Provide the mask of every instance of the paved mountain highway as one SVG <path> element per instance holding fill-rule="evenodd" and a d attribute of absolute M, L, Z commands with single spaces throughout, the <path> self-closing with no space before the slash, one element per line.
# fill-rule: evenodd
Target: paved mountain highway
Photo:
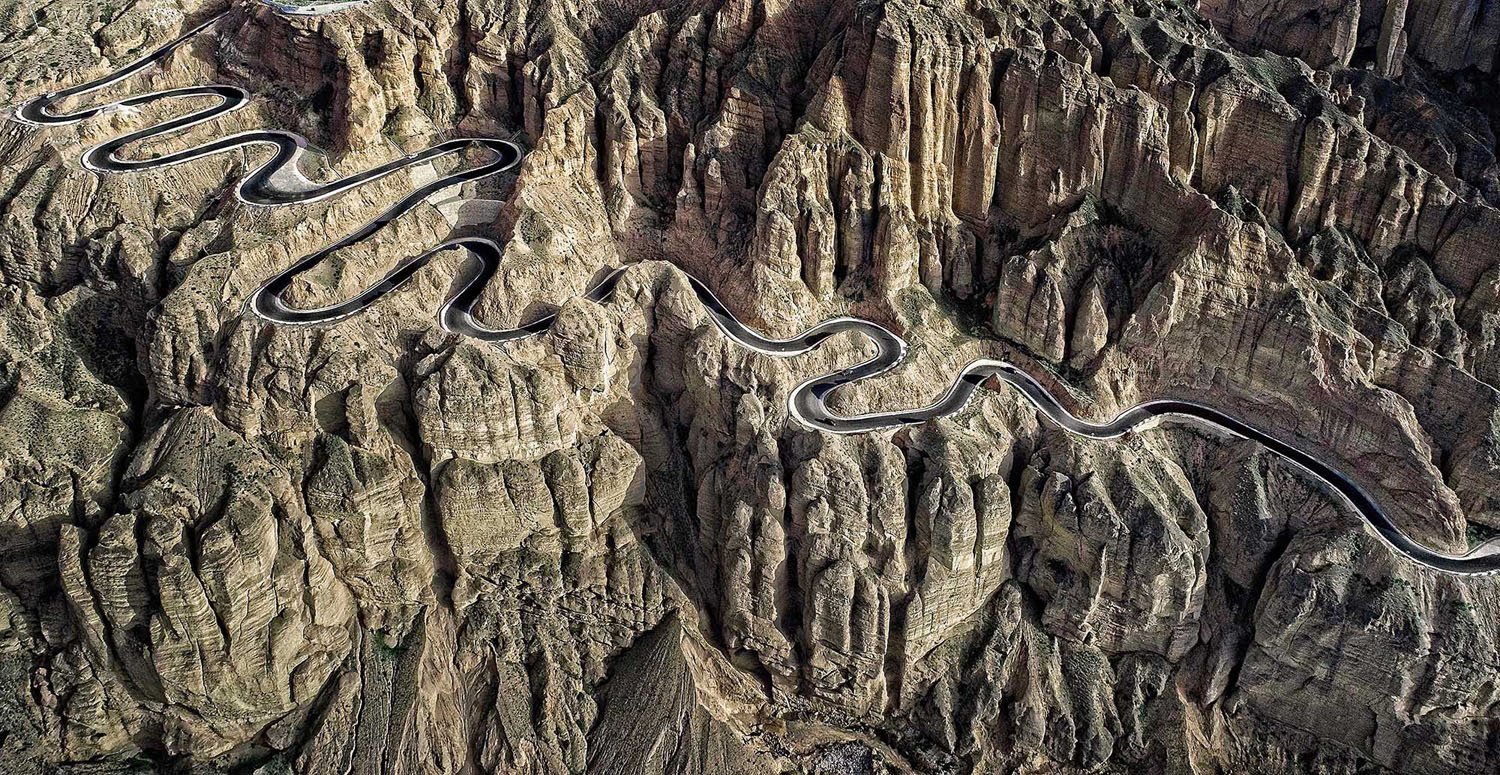
<path fill-rule="evenodd" d="M 439 177 L 417 189 L 350 234 L 299 261 L 266 281 L 245 303 L 250 312 L 284 326 L 327 324 L 358 313 L 401 285 L 441 251 L 463 248 L 477 259 L 478 271 L 442 305 L 438 321 L 448 331 L 487 341 L 502 343 L 547 331 L 555 316 L 549 315 L 517 328 L 489 328 L 476 319 L 471 309 L 501 263 L 502 247 L 490 239 L 471 237 L 448 240 L 401 262 L 385 277 L 346 301 L 314 309 L 291 307 L 282 296 L 294 278 L 338 250 L 361 241 L 439 190 L 504 171 L 520 162 L 522 149 L 508 141 L 486 138 L 457 138 L 330 183 L 312 183 L 297 170 L 308 141 L 295 132 L 268 130 L 242 132 L 149 160 L 121 157 L 126 146 L 174 133 L 244 107 L 251 96 L 239 87 L 214 85 L 158 91 L 66 113 L 53 110 L 63 101 L 106 88 L 154 64 L 223 17 L 216 17 L 142 58 L 98 80 L 39 96 L 17 107 L 13 119 L 37 126 L 73 124 L 115 109 L 139 107 L 164 100 L 210 98 L 211 105 L 105 142 L 84 153 L 84 167 L 102 173 L 121 173 L 185 163 L 214 154 L 251 146 L 270 146 L 275 152 L 241 180 L 236 195 L 249 205 L 272 206 L 304 203 L 326 198 L 409 166 L 478 146 L 488 153 L 489 161 Z M 904 361 L 908 346 L 898 335 L 871 321 L 846 316 L 826 320 L 789 339 L 769 339 L 740 322 L 699 279 L 688 276 L 689 284 L 720 330 L 739 345 L 775 357 L 790 357 L 809 351 L 834 335 L 851 332 L 874 341 L 877 353 L 868 360 L 803 382 L 789 394 L 788 413 L 805 426 L 832 433 L 851 434 L 916 424 L 962 410 L 980 386 L 1004 384 L 1020 392 L 1046 419 L 1071 433 L 1092 439 L 1112 439 L 1153 426 L 1166 418 L 1190 421 L 1258 442 L 1314 477 L 1364 518 L 1376 535 L 1395 551 L 1417 563 L 1448 574 L 1479 575 L 1500 572 L 1500 538 L 1461 554 L 1444 553 L 1419 544 L 1390 519 L 1375 499 L 1350 478 L 1305 450 L 1211 406 L 1184 400 L 1149 401 L 1130 408 L 1107 422 L 1092 422 L 1073 415 L 1044 386 L 1015 363 L 986 359 L 970 362 L 936 400 L 923 407 L 849 416 L 830 411 L 826 400 L 837 388 L 884 373 Z M 585 293 L 596 302 L 609 296 L 628 267 L 614 270 Z"/>

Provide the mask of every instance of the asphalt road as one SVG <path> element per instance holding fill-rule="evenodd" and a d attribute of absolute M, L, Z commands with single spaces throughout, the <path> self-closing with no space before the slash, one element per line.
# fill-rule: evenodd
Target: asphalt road
<path fill-rule="evenodd" d="M 439 323 L 450 332 L 498 343 L 548 331 L 555 316 L 551 314 L 516 328 L 492 328 L 478 322 L 471 309 L 501 265 L 502 249 L 494 240 L 472 237 L 449 240 L 404 260 L 380 280 L 346 301 L 314 309 L 292 307 L 282 296 L 293 280 L 339 249 L 360 242 L 437 191 L 506 170 L 519 163 L 523 151 L 512 142 L 488 138 L 457 138 L 329 183 L 312 183 L 297 170 L 308 141 L 292 131 L 262 130 L 239 133 L 152 159 L 121 157 L 122 149 L 144 140 L 172 134 L 246 106 L 251 96 L 239 87 L 214 85 L 160 91 L 67 112 L 53 111 L 61 102 L 108 87 L 155 63 L 223 17 L 216 17 L 146 56 L 100 79 L 37 97 L 15 108 L 13 119 L 37 126 L 72 124 L 108 111 L 141 107 L 162 100 L 208 100 L 211 105 L 99 144 L 84 154 L 83 166 L 101 173 L 121 173 L 173 165 L 248 146 L 270 145 L 275 152 L 241 180 L 236 196 L 251 206 L 280 206 L 320 200 L 416 164 L 477 147 L 489 152 L 490 160 L 438 178 L 412 192 L 349 235 L 299 261 L 266 281 L 247 301 L 247 311 L 282 325 L 325 325 L 358 313 L 404 283 L 442 250 L 465 249 L 477 260 L 473 273 L 440 309 Z M 1434 570 L 1461 575 L 1500 573 L 1500 539 L 1460 554 L 1440 553 L 1414 540 L 1393 521 L 1374 498 L 1348 476 L 1299 447 L 1211 406 L 1184 400 L 1150 401 L 1130 408 L 1107 422 L 1091 422 L 1071 414 L 1046 387 L 1015 363 L 986 359 L 970 362 L 932 403 L 916 408 L 849 416 L 835 413 L 827 406 L 828 397 L 840 387 L 876 376 L 902 363 L 908 346 L 898 335 L 871 321 L 846 316 L 826 320 L 789 339 L 769 339 L 740 322 L 701 280 L 689 276 L 691 287 L 721 332 L 739 345 L 775 357 L 792 357 L 813 349 L 832 336 L 850 332 L 873 341 L 877 353 L 868 360 L 803 382 L 789 394 L 788 412 L 808 427 L 839 434 L 861 433 L 916 424 L 962 410 L 978 389 L 991 383 L 1007 385 L 1023 394 L 1047 420 L 1071 433 L 1092 439 L 1113 439 L 1154 426 L 1164 419 L 1184 420 L 1256 441 L 1309 474 L 1363 517 L 1375 534 L 1396 552 Z M 628 267 L 611 272 L 585 292 L 594 301 L 607 299 Z"/>
<path fill-rule="evenodd" d="M 273 0 L 260 0 L 266 5 L 285 15 L 300 16 L 315 16 L 333 13 L 364 4 L 368 0 L 333 0 L 329 2 L 312 3 L 301 5 Z"/>

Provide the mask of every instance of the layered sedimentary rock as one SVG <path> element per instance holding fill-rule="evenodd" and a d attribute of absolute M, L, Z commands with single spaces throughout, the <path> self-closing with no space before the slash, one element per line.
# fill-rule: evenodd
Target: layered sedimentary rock
<path fill-rule="evenodd" d="M 22 4 L 0 12 L 0 94 L 6 103 L 106 73 L 224 9 L 228 16 L 119 93 L 214 82 L 243 85 L 258 96 L 248 109 L 135 150 L 144 155 L 250 127 L 291 127 L 313 139 L 307 175 L 326 181 L 464 132 L 516 138 L 528 152 L 515 172 L 478 182 L 422 206 L 300 279 L 287 296 L 305 306 L 345 299 L 430 243 L 470 233 L 499 240 L 505 262 L 475 312 L 497 327 L 560 311 L 546 335 L 498 345 L 462 340 L 436 326 L 436 310 L 467 265 L 447 254 L 361 315 L 325 328 L 279 328 L 244 313 L 244 299 L 269 275 L 360 225 L 439 169 L 411 168 L 323 203 L 257 210 L 230 191 L 257 158 L 240 152 L 134 175 L 94 176 L 76 163 L 91 145 L 187 109 L 167 102 L 44 131 L 6 122 L 0 142 L 0 770 L 23 772 L 725 772 L 1493 772 L 1500 764 L 1495 695 L 1500 581 L 1439 576 L 1394 553 L 1306 475 L 1253 443 L 1172 424 L 1112 442 L 1079 441 L 1044 423 L 1017 394 L 985 392 L 959 414 L 906 429 L 846 437 L 807 430 L 787 415 L 787 394 L 804 379 L 869 357 L 871 345 L 844 334 L 793 360 L 754 354 L 718 333 L 679 270 L 701 276 L 736 314 L 782 336 L 838 313 L 885 323 L 913 344 L 907 363 L 831 398 L 845 412 L 926 404 L 970 358 L 1003 355 L 1027 366 L 1081 414 L 1102 418 L 1140 400 L 1171 396 L 1214 403 L 1327 459 L 1376 495 L 1407 533 L 1450 551 L 1500 530 L 1500 218 L 1494 100 L 1500 13 L 1432 2 L 1169 3 L 905 2 L 379 3 L 309 19 L 236 3 Z M 605 267 L 634 263 L 608 301 L 569 300 Z"/>

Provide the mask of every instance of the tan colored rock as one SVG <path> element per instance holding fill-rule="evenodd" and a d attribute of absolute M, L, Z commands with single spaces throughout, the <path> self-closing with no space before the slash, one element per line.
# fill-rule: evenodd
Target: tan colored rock
<path fill-rule="evenodd" d="M 528 151 L 517 170 L 449 193 L 484 208 L 422 205 L 295 281 L 287 297 L 305 306 L 348 298 L 427 245 L 465 233 L 498 240 L 503 260 L 475 312 L 496 328 L 559 315 L 548 335 L 499 345 L 462 341 L 436 328 L 436 311 L 468 267 L 449 252 L 360 315 L 327 327 L 283 329 L 244 315 L 244 300 L 264 279 L 369 219 L 459 158 L 407 170 L 313 206 L 248 209 L 228 192 L 258 150 L 139 174 L 95 176 L 75 164 L 86 147 L 186 111 L 171 101 L 47 130 L 0 126 L 0 685 L 0 762 L 110 772 L 138 755 L 176 767 L 301 772 L 1258 772 L 1494 772 L 1494 588 L 1412 567 L 1301 473 L 1252 443 L 1168 424 L 1114 442 L 1082 442 L 1052 428 L 1008 388 L 938 422 L 850 437 L 807 431 L 788 415 L 788 393 L 804 380 L 869 358 L 871 345 L 846 333 L 787 360 L 748 352 L 715 329 L 677 266 L 691 271 L 760 331 L 786 337 L 836 313 L 876 319 L 911 342 L 907 363 L 829 398 L 843 413 L 908 408 L 936 399 L 961 365 L 980 356 L 1016 360 L 1081 415 L 1100 420 L 1151 397 L 1199 399 L 1241 416 L 1348 470 L 1420 542 L 1455 551 L 1496 526 L 1500 223 L 1491 93 L 1497 36 L 1493 9 L 1422 1 L 1049 5 L 1023 0 L 663 4 L 395 0 L 308 20 L 236 3 L 218 29 L 110 94 L 221 81 L 252 89 L 249 108 L 131 152 L 156 153 L 254 127 L 294 128 L 313 141 L 305 172 L 328 181 L 463 133 L 516 138 Z M 216 9 L 152 3 L 114 9 L 26 1 L 0 14 L 0 92 L 8 102 L 101 75 Z M 570 299 L 609 268 L 629 263 L 612 299 Z"/>
<path fill-rule="evenodd" d="M 422 441 L 436 458 L 462 455 L 481 460 L 542 457 L 549 452 L 577 442 L 577 411 L 568 411 L 567 390 L 558 376 L 533 366 L 509 361 L 490 345 L 466 344 L 430 359 L 422 366 L 425 376 L 416 387 L 413 398 Z"/>

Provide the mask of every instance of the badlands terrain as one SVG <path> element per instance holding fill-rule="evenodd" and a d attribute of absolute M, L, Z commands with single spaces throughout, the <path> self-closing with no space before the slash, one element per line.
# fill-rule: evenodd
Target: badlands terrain
<path fill-rule="evenodd" d="M 289 309 L 341 304 L 446 240 L 494 245 L 492 275 L 475 287 L 476 257 L 446 249 L 353 315 L 309 327 L 265 319 L 256 300 L 265 283 L 446 177 L 493 162 L 483 148 L 393 165 L 395 172 L 319 200 L 266 206 L 240 188 L 272 150 L 245 146 L 184 163 L 111 173 L 82 160 L 91 147 L 215 104 L 201 94 L 119 107 L 63 125 L 0 125 L 0 774 L 33 773 L 877 775 L 881 773 L 1486 774 L 1500 770 L 1500 577 L 1422 559 L 1459 555 L 1500 535 L 1500 5 L 1429 0 L 1100 0 L 377 0 L 323 15 L 286 15 L 254 0 L 0 0 L 0 101 L 17 120 L 27 99 L 107 76 L 200 25 L 208 26 L 127 79 L 60 105 L 63 112 L 160 90 L 221 84 L 251 95 L 241 109 L 124 147 L 119 156 L 147 163 L 241 131 L 286 130 L 308 139 L 299 185 L 318 186 L 469 136 L 515 144 L 516 164 L 431 194 L 361 240 L 336 248 L 276 290 Z M 795 356 L 746 345 L 706 298 L 762 336 L 789 340 L 835 315 L 862 319 L 908 344 L 890 370 L 819 397 L 833 414 L 906 413 L 935 401 L 974 360 L 1010 362 L 1075 416 L 1103 422 L 1146 400 L 1214 407 L 1303 452 L 1378 502 L 1390 534 L 1325 481 L 1266 445 L 1201 423 L 1163 421 L 1108 440 L 1075 435 L 997 372 L 960 409 L 854 434 L 808 420 L 798 387 L 886 352 L 850 328 Z M 548 320 L 534 335 L 490 342 L 450 323 L 450 300 L 471 286 L 470 320 L 497 330 Z"/>

